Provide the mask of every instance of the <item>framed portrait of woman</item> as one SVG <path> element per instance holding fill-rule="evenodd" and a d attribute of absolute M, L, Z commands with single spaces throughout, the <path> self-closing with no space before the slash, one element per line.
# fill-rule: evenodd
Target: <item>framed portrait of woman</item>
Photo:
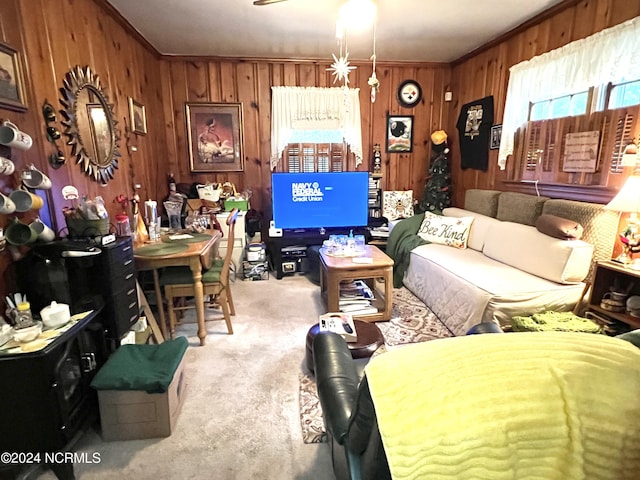
<path fill-rule="evenodd" d="M 190 167 L 190 172 L 224 172 L 243 171 L 243 119 L 241 103 L 186 103 L 187 140 L 188 140 Z"/>

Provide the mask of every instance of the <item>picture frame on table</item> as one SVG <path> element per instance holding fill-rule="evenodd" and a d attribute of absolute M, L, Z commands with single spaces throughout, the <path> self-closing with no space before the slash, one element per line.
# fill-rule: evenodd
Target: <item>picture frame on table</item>
<path fill-rule="evenodd" d="M 0 107 L 15 111 L 22 112 L 27 110 L 21 64 L 17 50 L 5 43 L 0 42 Z"/>
<path fill-rule="evenodd" d="M 185 110 L 188 147 L 189 151 L 190 171 L 195 173 L 202 172 L 232 172 L 244 170 L 243 142 L 243 114 L 242 103 L 185 103 Z"/>
<path fill-rule="evenodd" d="M 413 149 L 413 125 L 414 115 L 387 115 L 386 153 L 410 153 Z"/>
<path fill-rule="evenodd" d="M 135 101 L 131 96 L 128 99 L 131 129 L 133 133 L 141 135 L 147 135 L 147 130 L 146 111 L 145 106 L 140 103 Z"/>
<path fill-rule="evenodd" d="M 501 138 L 502 130 L 502 124 L 498 124 L 500 125 L 495 125 L 491 127 L 490 148 L 492 150 L 499 149 L 500 147 Z"/>

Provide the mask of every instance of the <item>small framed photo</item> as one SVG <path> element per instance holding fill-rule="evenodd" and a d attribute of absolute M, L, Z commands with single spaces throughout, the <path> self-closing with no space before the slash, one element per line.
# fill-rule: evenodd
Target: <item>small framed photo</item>
<path fill-rule="evenodd" d="M 500 148 L 500 144 L 502 131 L 502 124 L 498 125 L 495 125 L 491 127 L 490 149 L 493 150 L 498 149 Z"/>
<path fill-rule="evenodd" d="M 15 111 L 22 112 L 26 111 L 27 107 L 25 101 L 24 86 L 21 66 L 17 51 L 9 45 L 0 42 L 0 107 Z"/>
<path fill-rule="evenodd" d="M 241 103 L 186 103 L 187 138 L 189 150 L 190 168 L 191 172 L 224 172 L 243 171 L 243 116 Z"/>
<path fill-rule="evenodd" d="M 145 106 L 137 102 L 130 97 L 128 98 L 129 106 L 130 122 L 133 133 L 143 135 L 147 134 L 147 130 L 146 113 Z"/>
<path fill-rule="evenodd" d="M 387 115 L 386 153 L 407 153 L 412 152 L 413 123 L 414 115 L 404 116 Z"/>

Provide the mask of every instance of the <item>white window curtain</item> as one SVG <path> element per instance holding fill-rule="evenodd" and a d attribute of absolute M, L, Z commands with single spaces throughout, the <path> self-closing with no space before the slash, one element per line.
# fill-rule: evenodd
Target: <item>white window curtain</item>
<path fill-rule="evenodd" d="M 513 153 L 515 132 L 528 121 L 529 103 L 579 92 L 610 82 L 616 83 L 640 78 L 640 16 L 615 26 L 513 66 L 510 71 L 502 128 L 502 133 L 498 158 L 499 169 L 505 170 L 507 157 Z"/>
<path fill-rule="evenodd" d="M 271 153 L 270 166 L 272 170 L 276 167 L 281 155 L 291 138 L 293 130 L 340 130 L 344 139 L 356 157 L 356 167 L 362 162 L 362 144 L 359 89 L 308 87 L 272 87 L 271 146 Z"/>

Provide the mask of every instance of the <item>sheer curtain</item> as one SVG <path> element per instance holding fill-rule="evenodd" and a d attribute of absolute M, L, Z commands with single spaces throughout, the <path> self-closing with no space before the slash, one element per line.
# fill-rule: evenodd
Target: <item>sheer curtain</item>
<path fill-rule="evenodd" d="M 359 89 L 308 87 L 272 87 L 271 148 L 270 166 L 272 170 L 276 167 L 282 153 L 289 141 L 294 130 L 340 130 L 344 139 L 356 157 L 356 168 L 362 161 L 362 144 Z"/>
<path fill-rule="evenodd" d="M 507 156 L 513 153 L 515 131 L 527 122 L 530 103 L 587 90 L 591 87 L 602 85 L 612 82 L 617 83 L 640 78 L 640 16 L 615 26 L 513 66 L 510 70 L 510 77 L 507 92 L 498 160 L 499 168 L 505 170 Z"/>

